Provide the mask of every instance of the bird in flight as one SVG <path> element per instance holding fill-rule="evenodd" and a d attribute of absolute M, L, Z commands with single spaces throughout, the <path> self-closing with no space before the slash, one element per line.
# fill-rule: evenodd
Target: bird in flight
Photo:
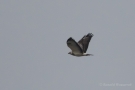
<path fill-rule="evenodd" d="M 72 55 L 75 56 L 90 56 L 93 54 L 87 54 L 86 52 L 88 48 L 89 44 L 90 41 L 93 36 L 93 34 L 91 33 L 86 34 L 88 35 L 84 35 L 84 37 L 80 40 L 77 42 L 71 37 L 67 40 L 67 45 L 71 50 L 71 52 L 67 53 Z"/>

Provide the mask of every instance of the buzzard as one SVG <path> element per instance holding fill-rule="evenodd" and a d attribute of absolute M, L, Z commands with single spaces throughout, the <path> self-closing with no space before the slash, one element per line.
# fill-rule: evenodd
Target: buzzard
<path fill-rule="evenodd" d="M 84 37 L 82 39 L 77 42 L 71 37 L 67 40 L 67 45 L 72 51 L 67 54 L 70 54 L 74 56 L 89 56 L 93 54 L 86 54 L 87 48 L 88 50 L 89 43 L 91 39 L 93 36 L 93 34 L 91 33 L 86 34 L 88 35 L 84 35 Z"/>

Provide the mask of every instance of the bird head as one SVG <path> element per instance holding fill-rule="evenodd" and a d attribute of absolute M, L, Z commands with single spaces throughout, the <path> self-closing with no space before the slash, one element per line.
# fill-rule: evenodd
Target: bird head
<path fill-rule="evenodd" d="M 70 54 L 72 55 L 72 52 L 67 53 Z"/>

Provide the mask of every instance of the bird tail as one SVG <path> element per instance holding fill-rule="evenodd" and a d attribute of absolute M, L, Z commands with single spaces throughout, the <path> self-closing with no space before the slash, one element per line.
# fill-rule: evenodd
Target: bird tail
<path fill-rule="evenodd" d="M 93 56 L 93 54 L 85 54 L 85 56 Z"/>

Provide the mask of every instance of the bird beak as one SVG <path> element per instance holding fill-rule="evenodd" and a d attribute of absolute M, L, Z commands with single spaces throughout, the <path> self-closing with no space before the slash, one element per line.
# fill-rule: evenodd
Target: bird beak
<path fill-rule="evenodd" d="M 70 54 L 71 54 L 71 52 L 67 53 Z"/>

